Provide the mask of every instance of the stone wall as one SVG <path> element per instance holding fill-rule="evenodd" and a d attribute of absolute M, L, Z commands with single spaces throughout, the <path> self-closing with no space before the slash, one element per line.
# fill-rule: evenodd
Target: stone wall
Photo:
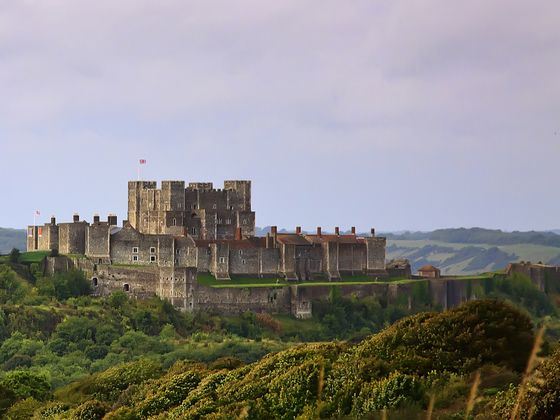
<path fill-rule="evenodd" d="M 85 254 L 85 241 L 86 229 L 89 223 L 82 221 L 70 223 L 61 223 L 58 225 L 59 229 L 59 252 L 62 254 Z"/>

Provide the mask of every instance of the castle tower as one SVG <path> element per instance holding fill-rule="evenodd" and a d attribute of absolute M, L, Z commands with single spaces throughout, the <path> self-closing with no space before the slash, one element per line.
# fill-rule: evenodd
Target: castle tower
<path fill-rule="evenodd" d="M 140 229 L 142 208 L 142 195 L 143 191 L 156 188 L 156 181 L 128 181 L 128 220 L 131 225 L 136 229 Z"/>

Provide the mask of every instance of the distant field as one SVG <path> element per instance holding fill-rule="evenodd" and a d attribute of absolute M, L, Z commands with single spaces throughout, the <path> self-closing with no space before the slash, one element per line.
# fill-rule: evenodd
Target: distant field
<path fill-rule="evenodd" d="M 469 243 L 452 243 L 427 239 L 411 240 L 387 239 L 387 259 L 400 258 L 408 258 L 411 262 L 414 271 L 426 264 L 432 264 L 441 268 L 443 274 L 449 274 L 466 275 L 503 269 L 510 262 L 522 261 L 540 262 L 554 264 L 560 264 L 560 247 L 532 244 L 497 245 Z"/>

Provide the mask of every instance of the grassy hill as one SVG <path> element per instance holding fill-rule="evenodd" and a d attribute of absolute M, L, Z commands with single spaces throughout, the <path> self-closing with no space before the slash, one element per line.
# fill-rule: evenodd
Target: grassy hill
<path fill-rule="evenodd" d="M 5 254 L 9 252 L 13 248 L 17 248 L 21 250 L 26 250 L 26 231 L 23 229 L 0 228 L 0 254 Z"/>

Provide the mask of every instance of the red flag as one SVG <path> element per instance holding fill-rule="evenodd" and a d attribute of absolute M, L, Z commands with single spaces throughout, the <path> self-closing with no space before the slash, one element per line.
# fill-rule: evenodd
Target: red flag
<path fill-rule="evenodd" d="M 146 159 L 140 159 L 139 162 L 141 165 L 144 164 L 146 164 Z"/>

